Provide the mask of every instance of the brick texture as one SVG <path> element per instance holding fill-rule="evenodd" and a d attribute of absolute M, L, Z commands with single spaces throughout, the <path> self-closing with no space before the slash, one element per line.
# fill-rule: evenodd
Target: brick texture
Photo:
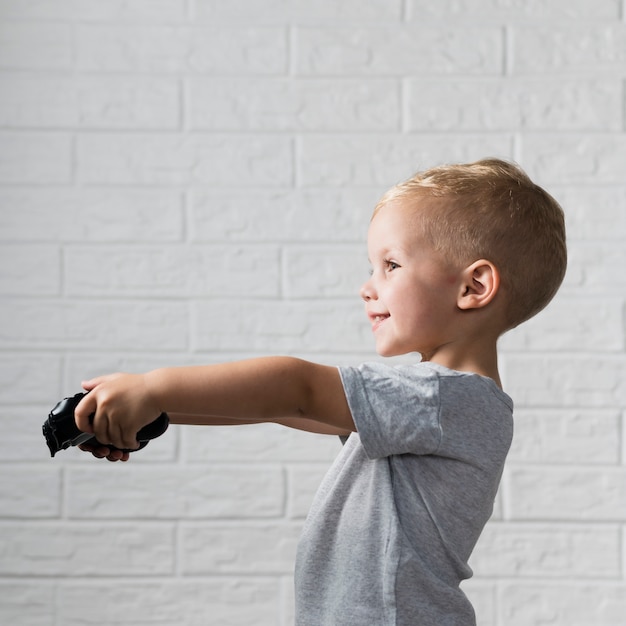
<path fill-rule="evenodd" d="M 0 445 L 0 624 L 31 626 L 124 626 L 155 622 L 163 626 L 289 626 L 293 621 L 292 575 L 296 541 L 317 485 L 341 445 L 337 439 L 269 426 L 172 429 L 126 464 L 110 465 L 69 449 L 50 460 L 40 427 L 56 400 L 79 390 L 81 380 L 112 370 L 141 371 L 166 364 L 209 363 L 262 354 L 288 353 L 338 365 L 376 358 L 357 292 L 369 269 L 364 241 L 371 210 L 383 190 L 422 167 L 495 155 L 516 160 L 562 203 L 566 212 L 570 260 L 563 288 L 549 309 L 503 338 L 500 347 L 505 387 L 516 402 L 516 434 L 492 518 L 471 559 L 474 577 L 463 586 L 475 605 L 479 626 L 626 626 L 626 0 L 440 0 L 263 0 L 37 0 L 0 0 L 0 413 L 4 429 Z"/>

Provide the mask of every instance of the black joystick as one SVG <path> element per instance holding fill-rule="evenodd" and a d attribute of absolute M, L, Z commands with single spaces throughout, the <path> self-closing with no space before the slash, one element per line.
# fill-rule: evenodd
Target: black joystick
<path fill-rule="evenodd" d="M 111 445 L 100 443 L 93 434 L 80 431 L 76 425 L 74 415 L 75 408 L 86 393 L 79 393 L 71 397 L 64 398 L 52 409 L 42 428 L 44 436 L 52 457 L 60 450 L 64 450 L 71 446 L 86 444 L 92 446 L 104 446 L 112 450 L 121 450 Z M 166 413 L 162 413 L 157 419 L 140 430 L 136 436 L 140 449 L 146 446 L 149 441 L 163 434 L 169 426 L 169 419 Z M 121 452 L 133 452 L 135 449 L 122 449 Z"/>

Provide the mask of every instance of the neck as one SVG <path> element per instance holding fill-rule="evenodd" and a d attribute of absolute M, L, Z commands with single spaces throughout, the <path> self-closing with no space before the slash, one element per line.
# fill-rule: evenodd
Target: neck
<path fill-rule="evenodd" d="M 473 373 L 493 379 L 498 386 L 502 388 L 498 367 L 498 355 L 495 341 L 482 341 L 478 346 L 470 346 L 466 345 L 461 348 L 452 345 L 444 346 L 431 355 L 422 355 L 422 360 L 432 362 L 454 370 Z"/>

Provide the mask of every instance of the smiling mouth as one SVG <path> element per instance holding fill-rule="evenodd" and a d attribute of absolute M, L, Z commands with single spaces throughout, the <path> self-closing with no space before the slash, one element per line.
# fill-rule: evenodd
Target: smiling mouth
<path fill-rule="evenodd" d="M 376 331 L 390 316 L 388 314 L 386 315 L 375 315 L 371 316 L 372 326 L 372 331 Z"/>

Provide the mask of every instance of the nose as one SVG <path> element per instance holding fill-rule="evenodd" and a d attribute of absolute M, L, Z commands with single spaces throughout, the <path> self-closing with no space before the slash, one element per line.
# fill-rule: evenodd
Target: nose
<path fill-rule="evenodd" d="M 366 302 L 368 302 L 373 299 L 377 298 L 376 292 L 374 288 L 372 282 L 371 278 L 365 282 L 361 287 L 359 292 L 362 299 Z"/>

